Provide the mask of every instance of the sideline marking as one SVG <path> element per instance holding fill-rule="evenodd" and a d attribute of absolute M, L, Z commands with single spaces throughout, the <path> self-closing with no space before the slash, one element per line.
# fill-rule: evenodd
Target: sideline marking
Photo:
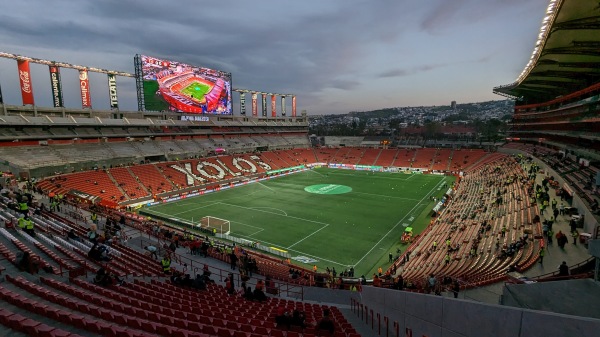
<path fill-rule="evenodd" d="M 364 192 L 359 192 L 353 191 L 350 193 L 355 193 L 359 194 L 375 196 L 385 198 L 392 198 L 402 200 L 415 201 L 419 201 L 419 199 L 407 198 L 395 196 L 391 196 L 385 195 L 368 193 Z"/>
<path fill-rule="evenodd" d="M 276 193 L 276 191 L 262 183 L 263 182 L 257 181 L 257 183 L 266 188 L 270 190 L 275 193 Z"/>
<path fill-rule="evenodd" d="M 427 197 L 432 193 L 434 189 L 438 187 L 438 185 L 444 182 L 444 180 L 442 180 L 437 184 L 421 199 L 419 203 L 418 203 L 402 218 L 378 241 L 361 259 L 354 264 L 356 266 L 366 258 L 391 232 L 399 225 L 403 222 L 405 218 L 409 216 L 416 208 L 420 206 L 423 201 Z"/>
<path fill-rule="evenodd" d="M 289 249 L 305 240 L 310 237 L 322 230 L 329 226 L 329 224 L 318 229 L 312 233 L 308 235 L 302 239 L 287 247 L 285 248 Z"/>

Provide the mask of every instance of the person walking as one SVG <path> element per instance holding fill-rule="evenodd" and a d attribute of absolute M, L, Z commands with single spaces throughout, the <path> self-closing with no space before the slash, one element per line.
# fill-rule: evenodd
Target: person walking
<path fill-rule="evenodd" d="M 539 254 L 539 263 L 542 264 L 543 264 L 543 259 L 545 255 L 545 248 L 543 247 L 541 247 L 538 254 Z"/>
<path fill-rule="evenodd" d="M 161 261 L 161 265 L 163 269 L 164 274 L 170 274 L 170 270 L 171 260 L 169 256 L 164 256 L 162 260 Z"/>

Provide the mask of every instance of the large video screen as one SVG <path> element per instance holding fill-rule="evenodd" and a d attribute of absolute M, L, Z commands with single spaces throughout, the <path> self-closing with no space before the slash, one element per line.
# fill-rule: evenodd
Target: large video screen
<path fill-rule="evenodd" d="M 178 112 L 206 114 L 232 114 L 231 73 L 195 66 L 173 61 L 160 59 L 148 56 L 140 55 L 143 81 L 143 89 L 145 105 L 145 110 L 152 111 L 161 111 L 166 110 Z"/>

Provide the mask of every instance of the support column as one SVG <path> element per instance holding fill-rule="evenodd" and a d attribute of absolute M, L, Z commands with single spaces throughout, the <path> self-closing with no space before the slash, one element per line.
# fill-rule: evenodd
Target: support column
<path fill-rule="evenodd" d="M 296 117 L 296 95 L 293 95 L 292 98 L 292 117 Z"/>
<path fill-rule="evenodd" d="M 284 95 L 282 95 L 281 98 L 281 116 L 285 117 L 286 115 L 286 104 L 285 100 L 286 96 Z"/>

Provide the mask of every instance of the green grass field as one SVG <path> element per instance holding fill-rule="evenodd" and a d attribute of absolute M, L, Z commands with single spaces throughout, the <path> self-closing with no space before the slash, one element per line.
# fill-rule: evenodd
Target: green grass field
<path fill-rule="evenodd" d="M 211 87 L 207 85 L 202 83 L 196 82 L 194 82 L 189 85 L 181 90 L 182 93 L 188 96 L 192 96 L 197 100 L 201 101 L 206 93 L 210 91 Z"/>
<path fill-rule="evenodd" d="M 169 109 L 169 104 L 164 100 L 156 94 L 159 88 L 158 82 L 155 80 L 144 80 L 143 83 L 144 98 L 145 104 L 145 109 L 149 111 L 161 111 Z"/>
<path fill-rule="evenodd" d="M 356 273 L 368 275 L 381 266 L 385 269 L 388 265 L 388 254 L 404 247 L 400 245 L 399 239 L 406 226 L 412 226 L 417 234 L 428 224 L 430 212 L 434 204 L 430 199 L 431 195 L 442 196 L 446 189 L 442 187 L 445 181 L 450 186 L 455 178 L 434 175 L 383 173 L 320 168 L 179 201 L 150 207 L 144 212 L 194 222 L 205 216 L 212 216 L 229 220 L 231 224 L 231 235 L 244 238 L 287 251 L 294 257 L 303 256 L 317 260 L 316 264 L 319 268 L 334 267 L 339 271 L 354 265 Z M 325 185 L 312 188 L 323 194 L 306 192 L 305 188 L 313 185 Z"/>

